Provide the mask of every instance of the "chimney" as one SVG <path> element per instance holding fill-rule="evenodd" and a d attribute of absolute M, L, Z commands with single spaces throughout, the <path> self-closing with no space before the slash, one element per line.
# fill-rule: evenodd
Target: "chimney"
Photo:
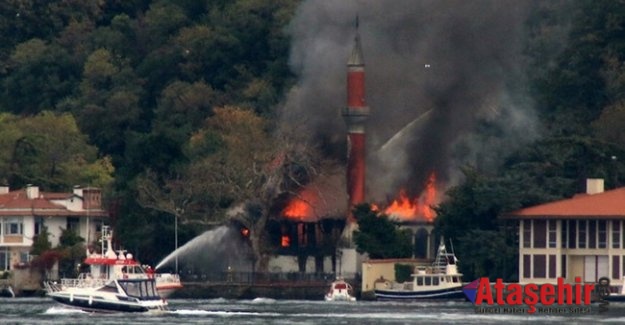
<path fill-rule="evenodd" d="M 83 209 L 100 209 L 101 207 L 101 190 L 98 188 L 85 188 L 82 190 L 83 198 Z"/>
<path fill-rule="evenodd" d="M 593 179 L 594 178 L 590 178 L 586 180 L 586 193 L 589 194 L 595 194 L 604 192 L 604 179 L 599 178 Z"/>
<path fill-rule="evenodd" d="M 348 145 L 347 160 L 347 191 L 349 196 L 348 207 L 348 217 L 347 221 L 349 228 L 353 229 L 355 222 L 351 212 L 352 208 L 356 205 L 364 202 L 365 190 L 365 123 L 369 115 L 369 107 L 366 106 L 365 99 L 365 73 L 363 57 L 358 29 L 358 18 L 356 18 L 356 33 L 353 48 L 347 63 L 347 106 L 343 109 L 342 114 L 347 127 L 347 141 Z"/>
<path fill-rule="evenodd" d="M 39 187 L 37 186 L 33 186 L 32 184 L 28 184 L 26 188 L 26 194 L 28 199 L 35 199 L 39 197 Z"/>
<path fill-rule="evenodd" d="M 83 190 L 80 185 L 74 185 L 73 190 L 73 194 L 77 196 L 82 197 L 83 195 Z"/>
<path fill-rule="evenodd" d="M 1 185 L 3 186 L 0 186 L 0 195 L 4 194 L 8 194 L 10 191 L 10 187 L 5 185 Z"/>

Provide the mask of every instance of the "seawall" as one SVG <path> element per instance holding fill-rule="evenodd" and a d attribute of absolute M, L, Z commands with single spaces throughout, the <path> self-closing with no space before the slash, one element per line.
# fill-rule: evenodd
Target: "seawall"
<path fill-rule="evenodd" d="M 193 299 L 212 299 L 216 298 L 237 299 L 252 299 L 260 297 L 266 298 L 279 299 L 310 300 L 323 300 L 326 293 L 330 286 L 330 283 L 321 282 L 317 283 L 312 283 L 308 282 L 304 283 L 298 282 L 287 283 L 283 282 L 271 284 L 255 284 L 196 282 L 183 282 L 184 287 L 173 294 L 170 298 Z"/>

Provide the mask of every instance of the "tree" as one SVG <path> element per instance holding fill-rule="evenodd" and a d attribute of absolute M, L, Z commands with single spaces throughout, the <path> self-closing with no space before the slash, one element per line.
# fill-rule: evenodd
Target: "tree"
<path fill-rule="evenodd" d="M 59 262 L 59 272 L 66 277 L 75 277 L 78 272 L 77 266 L 86 256 L 86 249 L 84 243 L 84 238 L 80 237 L 73 229 L 63 229 L 59 240 L 59 244 L 56 249 L 61 255 Z"/>
<path fill-rule="evenodd" d="M 52 190 L 66 189 L 77 184 L 86 184 L 105 188 L 112 182 L 114 169 L 108 156 L 99 158 L 97 149 L 87 143 L 87 138 L 79 130 L 74 118 L 68 114 L 59 115 L 49 112 L 43 112 L 35 116 L 22 118 L 6 114 L 0 116 L 0 178 L 6 179 L 13 187 L 19 187 L 28 184 L 36 184 Z"/>
<path fill-rule="evenodd" d="M 358 224 L 358 230 L 354 231 L 354 242 L 359 253 L 367 253 L 371 259 L 396 258 L 407 258 L 412 256 L 412 243 L 410 230 L 404 229 L 399 229 L 397 224 L 391 221 L 388 216 L 372 210 L 370 205 L 366 204 L 362 204 L 355 207 L 353 212 Z"/>
<path fill-rule="evenodd" d="M 49 272 L 52 268 L 61 258 L 61 254 L 55 250 L 52 249 L 52 246 L 49 240 L 49 234 L 47 226 L 42 226 L 39 234 L 35 236 L 31 249 L 30 254 L 35 256 L 34 257 L 30 264 L 30 268 L 37 270 L 46 278 Z"/>
<path fill-rule="evenodd" d="M 16 46 L 7 64 L 7 68 L 10 72 L 2 82 L 3 92 L 0 101 L 0 107 L 4 107 L 4 110 L 24 114 L 35 114 L 44 110 L 56 110 L 58 105 L 68 97 L 73 95 L 78 85 L 80 69 L 72 59 L 65 49 L 54 43 L 50 44 L 40 39 L 32 39 Z"/>
<path fill-rule="evenodd" d="M 161 187 L 154 181 L 139 184 L 139 200 L 142 206 L 178 215 L 182 221 L 212 225 L 226 221 L 234 221 L 250 230 L 249 237 L 257 269 L 266 270 L 268 249 L 265 229 L 273 208 L 281 194 L 294 194 L 317 173 L 315 166 L 319 166 L 318 155 L 312 148 L 293 143 L 292 138 L 283 133 L 277 132 L 273 135 L 268 131 L 266 121 L 249 110 L 233 107 L 224 107 L 214 109 L 214 115 L 207 120 L 205 126 L 190 138 L 186 152 L 191 161 L 184 171 L 174 177 L 163 180 L 165 185 Z M 245 207 L 241 209 L 232 208 Z"/>
<path fill-rule="evenodd" d="M 42 226 L 39 234 L 35 236 L 31 249 L 30 254 L 33 255 L 40 255 L 44 252 L 50 250 L 52 246 L 49 240 L 49 235 L 48 230 L 46 226 Z"/>

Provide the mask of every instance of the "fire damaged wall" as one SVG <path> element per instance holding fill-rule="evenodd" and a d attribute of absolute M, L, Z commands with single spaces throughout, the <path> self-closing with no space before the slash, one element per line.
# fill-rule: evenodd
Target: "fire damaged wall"
<path fill-rule="evenodd" d="M 359 30 L 366 69 L 366 90 L 370 116 L 366 123 L 367 145 L 367 199 L 379 202 L 395 196 L 403 188 L 411 198 L 422 193 L 432 173 L 444 188 L 458 181 L 458 166 L 469 164 L 482 168 L 495 168 L 506 151 L 532 138 L 536 128 L 531 103 L 524 91 L 522 47 L 525 33 L 523 26 L 531 2 L 488 0 L 463 1 L 439 0 L 412 1 L 347 0 L 343 1 L 304 1 L 288 29 L 292 39 L 290 65 L 299 79 L 289 94 L 280 114 L 283 125 L 297 125 L 301 141 L 319 145 L 328 157 L 346 163 L 346 127 L 340 113 L 346 102 L 346 63 L 353 45 L 356 14 L 360 17 Z M 487 123 L 497 130 L 493 136 L 485 136 L 479 131 Z M 345 188 L 345 178 L 336 178 L 336 188 Z"/>

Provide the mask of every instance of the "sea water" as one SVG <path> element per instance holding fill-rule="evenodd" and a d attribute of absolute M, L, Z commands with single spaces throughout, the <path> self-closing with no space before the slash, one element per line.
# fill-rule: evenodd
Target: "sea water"
<path fill-rule="evenodd" d="M 157 313 L 89 313 L 69 308 L 59 304 L 48 298 L 1 298 L 0 303 L 0 324 L 160 324 L 292 324 L 455 324 L 558 324 L 625 323 L 625 304 L 611 303 L 607 312 L 576 315 L 478 314 L 471 303 L 464 301 L 392 302 L 362 301 L 354 302 L 335 302 L 292 300 L 277 300 L 265 298 L 259 298 L 251 300 L 203 299 L 174 299 L 169 301 L 169 311 Z"/>

